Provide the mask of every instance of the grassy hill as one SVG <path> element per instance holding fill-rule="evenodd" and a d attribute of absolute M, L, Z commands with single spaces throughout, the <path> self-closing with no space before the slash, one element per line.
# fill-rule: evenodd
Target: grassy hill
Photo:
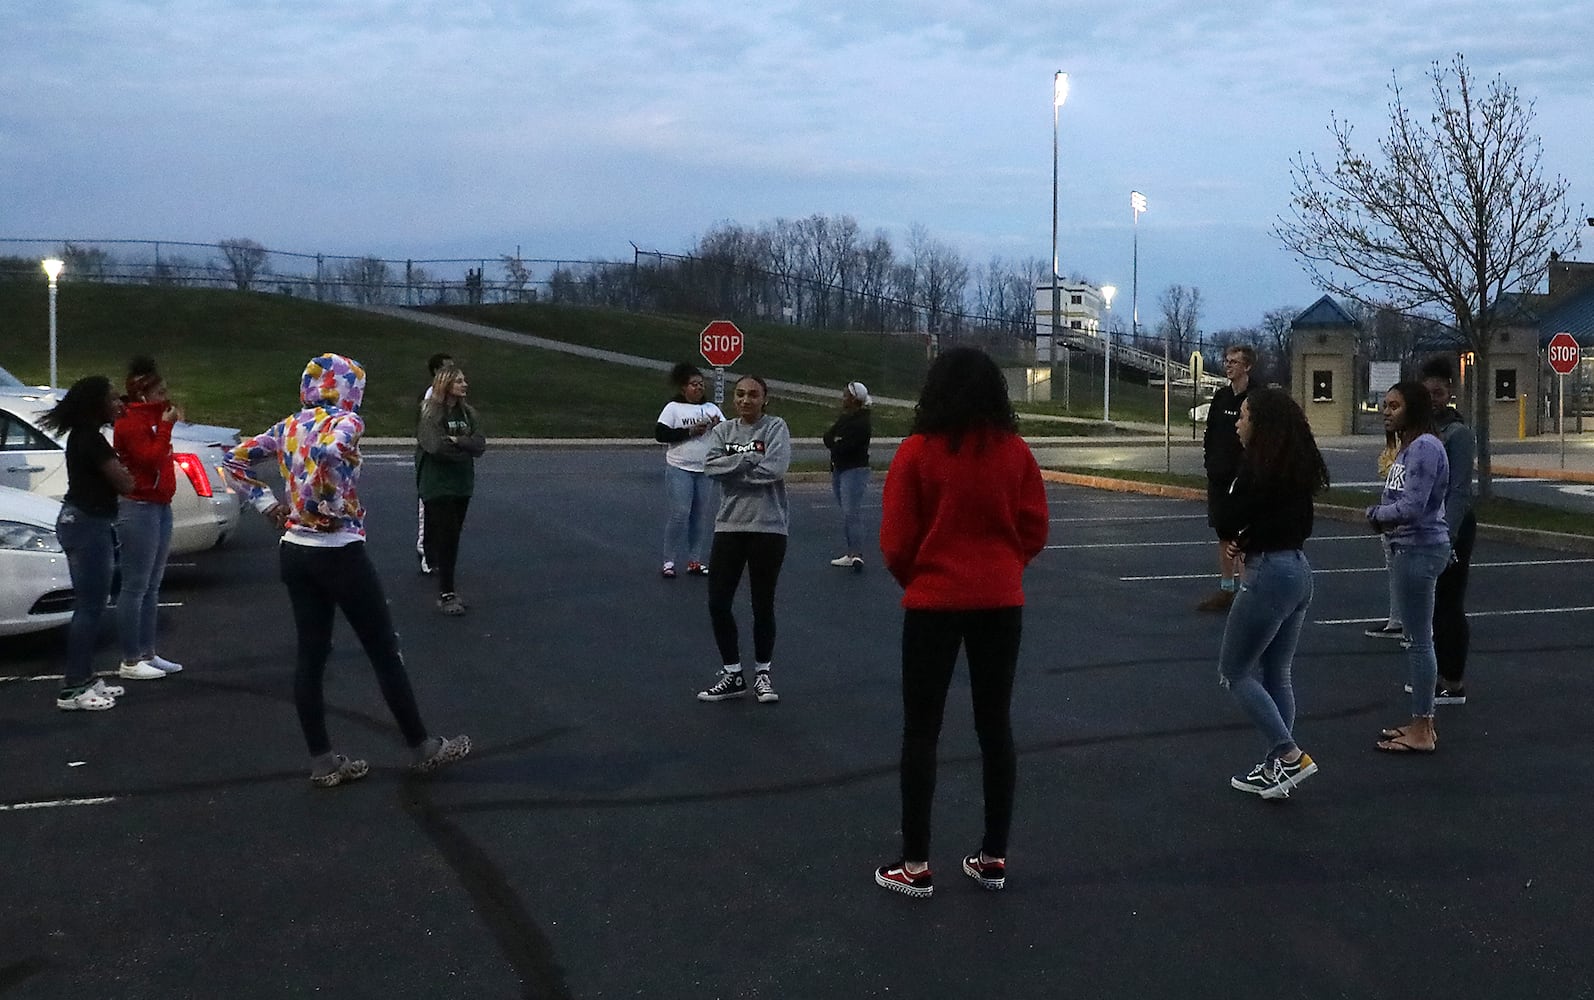
<path fill-rule="evenodd" d="M 412 434 L 416 401 L 426 382 L 425 358 L 438 350 L 453 353 L 471 378 L 473 403 L 483 412 L 489 436 L 590 437 L 647 437 L 669 391 L 660 373 L 436 330 L 404 321 L 285 296 L 223 290 L 65 282 L 58 299 L 58 368 L 63 385 L 87 374 L 104 373 L 118 382 L 129 357 L 143 352 L 156 357 L 192 420 L 259 430 L 297 406 L 297 379 L 307 358 L 329 350 L 359 359 L 369 373 L 365 414 L 372 435 L 401 436 Z M 811 330 L 752 323 L 743 325 L 749 344 L 739 370 L 840 388 L 849 379 L 862 379 L 877 393 L 913 398 L 926 365 L 922 343 L 915 338 Z M 693 359 L 703 320 L 548 305 L 513 305 L 448 310 L 463 318 L 555 339 L 667 360 Z M 0 364 L 31 384 L 48 380 L 48 305 L 43 282 L 0 282 Z M 818 436 L 834 418 L 834 407 L 777 398 L 771 405 L 800 436 Z M 911 415 L 907 410 L 881 408 L 876 415 L 876 432 L 884 437 L 905 434 Z M 1076 412 L 1099 415 L 1100 376 L 1094 376 L 1094 397 L 1076 372 Z M 1133 402 L 1135 388 L 1114 385 L 1115 417 L 1127 418 L 1150 410 Z M 1160 393 L 1154 411 L 1160 421 Z"/>

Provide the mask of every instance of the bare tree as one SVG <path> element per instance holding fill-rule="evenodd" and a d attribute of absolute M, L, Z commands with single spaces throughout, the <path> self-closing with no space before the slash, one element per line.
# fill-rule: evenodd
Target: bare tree
<path fill-rule="evenodd" d="M 218 246 L 228 266 L 232 280 L 238 291 L 249 291 L 257 277 L 269 272 L 266 248 L 251 239 L 242 238 L 220 239 Z"/>
<path fill-rule="evenodd" d="M 1199 288 L 1174 284 L 1165 289 L 1158 301 L 1162 316 L 1159 325 L 1159 333 L 1168 340 L 1169 351 L 1175 361 L 1187 359 L 1196 344 L 1202 307 L 1202 296 Z"/>
<path fill-rule="evenodd" d="M 1271 380 L 1287 386 L 1291 384 L 1293 336 L 1293 320 L 1302 310 L 1291 305 L 1268 310 L 1263 316 L 1257 334 L 1256 347 L 1269 356 L 1268 370 Z"/>
<path fill-rule="evenodd" d="M 502 255 L 501 262 L 504 270 L 507 286 L 513 293 L 515 302 L 526 301 L 526 287 L 532 276 L 531 270 L 527 267 L 518 252 L 514 255 Z"/>
<path fill-rule="evenodd" d="M 1391 85 L 1389 128 L 1372 155 L 1355 149 L 1351 125 L 1334 117 L 1329 127 L 1335 148 L 1333 165 L 1326 169 L 1314 155 L 1297 154 L 1292 166 L 1291 216 L 1280 218 L 1274 232 L 1323 288 L 1358 300 L 1382 293 L 1398 310 L 1431 311 L 1446 318 L 1486 372 L 1497 328 L 1510 320 L 1501 297 L 1532 291 L 1545 274 L 1552 254 L 1574 250 L 1579 243 L 1566 200 L 1568 181 L 1543 173 L 1541 141 L 1532 130 L 1534 107 L 1498 75 L 1482 88 L 1459 53 L 1448 65 L 1433 63 L 1428 74 L 1433 108 L 1425 118 L 1408 105 L 1397 78 Z M 1477 435 L 1480 497 L 1491 495 L 1490 405 L 1487 393 L 1478 393 L 1473 423 Z"/>
<path fill-rule="evenodd" d="M 338 268 L 338 278 L 355 303 L 363 305 L 387 303 L 391 298 L 391 274 L 387 263 L 381 259 L 370 256 L 346 260 Z"/>

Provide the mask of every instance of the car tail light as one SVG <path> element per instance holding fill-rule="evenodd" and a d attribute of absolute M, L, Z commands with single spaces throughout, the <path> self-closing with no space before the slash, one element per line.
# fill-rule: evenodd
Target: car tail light
<path fill-rule="evenodd" d="M 212 488 L 203 465 L 198 455 L 190 453 L 178 453 L 173 456 L 175 464 L 187 476 L 198 496 L 208 498 L 212 496 Z"/>

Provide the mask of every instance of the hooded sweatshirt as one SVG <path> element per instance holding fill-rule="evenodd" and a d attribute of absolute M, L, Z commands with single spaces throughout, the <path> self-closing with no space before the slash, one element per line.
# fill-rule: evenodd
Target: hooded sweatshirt
<path fill-rule="evenodd" d="M 735 418 L 718 424 L 703 436 L 710 441 L 705 463 L 705 473 L 720 483 L 724 495 L 714 525 L 715 531 L 788 534 L 789 513 L 784 481 L 791 457 L 790 431 L 784 419 L 766 414 L 752 425 Z"/>
<path fill-rule="evenodd" d="M 357 493 L 361 458 L 358 446 L 365 427 L 359 412 L 365 381 L 364 369 L 350 358 L 327 353 L 310 361 L 301 380 L 301 400 L 304 408 L 234 448 L 224 466 L 249 501 L 263 513 L 278 505 L 271 488 L 251 474 L 254 467 L 274 455 L 284 480 L 289 515 L 284 542 L 311 546 L 334 547 L 364 540 L 363 511 Z"/>
<path fill-rule="evenodd" d="M 1367 509 L 1367 516 L 1382 527 L 1391 545 L 1427 546 L 1448 544 L 1451 539 L 1444 516 L 1450 476 L 1445 448 L 1434 434 L 1421 434 L 1400 450 L 1391 466 L 1378 504 Z"/>
<path fill-rule="evenodd" d="M 1464 521 L 1472 512 L 1474 503 L 1473 472 L 1476 459 L 1476 437 L 1454 406 L 1447 406 L 1436 415 L 1437 433 L 1445 448 L 1449 469 L 1449 488 L 1445 504 L 1445 518 L 1453 545 Z"/>
<path fill-rule="evenodd" d="M 171 439 L 174 423 L 163 419 L 163 415 L 170 404 L 165 402 L 128 402 L 122 416 L 114 423 L 113 442 L 118 457 L 133 476 L 135 488 L 125 496 L 130 500 L 169 505 L 175 495 L 176 478 Z"/>

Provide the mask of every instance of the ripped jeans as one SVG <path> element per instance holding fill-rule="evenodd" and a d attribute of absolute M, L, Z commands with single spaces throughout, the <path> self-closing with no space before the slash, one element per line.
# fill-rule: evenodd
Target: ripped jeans
<path fill-rule="evenodd" d="M 1219 656 L 1220 684 L 1228 688 L 1243 710 L 1267 741 L 1269 756 L 1279 756 L 1294 747 L 1293 728 L 1296 713 L 1291 674 L 1294 653 L 1313 595 L 1312 569 L 1301 549 L 1255 553 L 1246 556 L 1239 591 L 1229 611 Z"/>

